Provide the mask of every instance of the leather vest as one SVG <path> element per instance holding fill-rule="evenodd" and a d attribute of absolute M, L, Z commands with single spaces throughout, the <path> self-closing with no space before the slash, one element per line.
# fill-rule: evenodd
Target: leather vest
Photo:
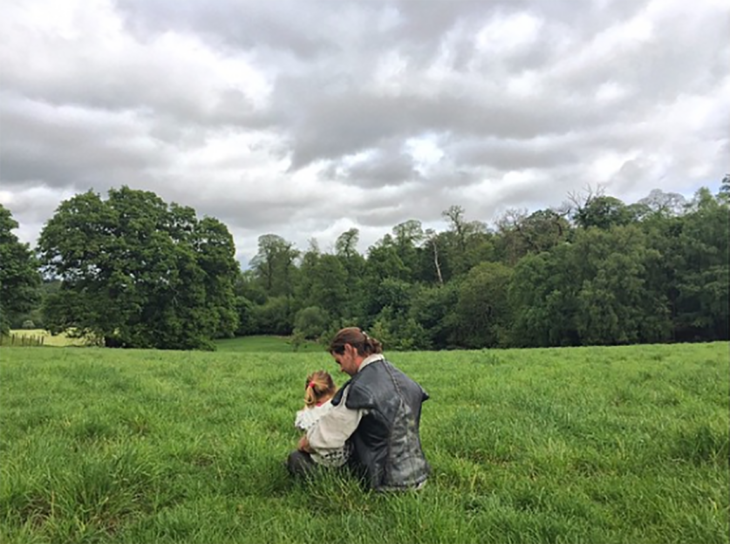
<path fill-rule="evenodd" d="M 347 389 L 346 408 L 356 410 L 363 409 L 367 410 L 354 433 L 348 440 L 352 447 L 351 465 L 362 476 L 373 490 L 390 490 L 414 488 L 426 480 L 430 471 L 430 467 L 422 451 L 419 430 L 422 402 L 430 398 L 420 385 L 384 359 L 369 364 L 356 374 L 334 397 L 331 404 L 338 405 Z"/>

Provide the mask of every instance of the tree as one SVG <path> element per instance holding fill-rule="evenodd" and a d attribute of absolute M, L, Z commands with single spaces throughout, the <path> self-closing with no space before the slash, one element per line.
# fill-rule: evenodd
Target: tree
<path fill-rule="evenodd" d="M 511 325 L 511 311 L 508 298 L 508 292 L 512 270 L 501 263 L 482 263 L 471 270 L 460 286 L 458 300 L 455 310 L 456 325 L 455 338 L 458 344 L 468 348 L 503 347 L 508 344 L 508 332 Z"/>
<path fill-rule="evenodd" d="M 677 258 L 674 280 L 675 295 L 673 305 L 676 339 L 687 341 L 728 339 L 730 325 L 728 304 L 730 277 L 730 210 L 725 200 L 714 198 L 707 188 L 701 188 L 696 194 L 690 206 L 690 211 L 678 222 L 672 250 Z"/>
<path fill-rule="evenodd" d="M 343 233 L 337 238 L 335 246 L 337 255 L 348 259 L 357 253 L 357 244 L 359 240 L 359 230 L 356 228 L 351 228 Z"/>
<path fill-rule="evenodd" d="M 14 220 L 10 211 L 0 203 L 0 333 L 5 334 L 9 332 L 10 324 L 22 314 L 31 310 L 39 298 L 40 275 L 38 271 L 38 264 L 27 244 L 21 243 L 12 231 L 18 228 L 18 223 Z"/>
<path fill-rule="evenodd" d="M 339 319 L 347 314 L 348 293 L 347 288 L 347 272 L 340 259 L 334 255 L 325 254 L 320 256 L 306 274 L 309 287 L 309 292 L 302 302 L 305 306 L 316 306 L 322 309 L 334 319 Z"/>
<path fill-rule="evenodd" d="M 463 207 L 456 205 L 452 205 L 441 214 L 444 218 L 449 220 L 452 232 L 454 232 L 457 246 L 460 251 L 464 253 L 466 249 L 466 238 L 468 234 L 468 230 L 466 222 L 464 218 L 465 211 Z"/>
<path fill-rule="evenodd" d="M 428 345 L 435 349 L 445 349 L 455 345 L 455 332 L 458 327 L 455 311 L 459 295 L 459 287 L 456 281 L 452 281 L 448 284 L 418 288 L 414 293 L 411 299 L 411 306 L 409 314 L 421 327 L 427 339 Z"/>
<path fill-rule="evenodd" d="M 413 278 L 418 270 L 419 266 L 419 250 L 418 246 L 424 238 L 424 234 L 421 222 L 412 219 L 396 225 L 392 230 L 393 236 L 393 244 L 397 254 L 408 271 L 408 277 Z"/>
<path fill-rule="evenodd" d="M 718 199 L 726 204 L 730 204 L 730 174 L 725 174 L 721 182 L 720 188 L 718 194 Z"/>
<path fill-rule="evenodd" d="M 425 233 L 426 239 L 426 244 L 425 249 L 428 254 L 432 256 L 433 264 L 433 270 L 435 271 L 438 284 L 442 286 L 444 282 L 439 255 L 439 244 L 436 232 L 432 229 L 426 229 Z M 427 269 L 431 267 L 426 267 Z"/>
<path fill-rule="evenodd" d="M 260 305 L 265 303 L 267 296 L 265 291 L 258 281 L 258 278 L 254 270 L 242 270 L 237 277 L 234 287 L 235 295 L 237 296 L 246 298 L 252 303 Z"/>
<path fill-rule="evenodd" d="M 233 238 L 225 225 L 215 218 L 205 217 L 195 225 L 191 237 L 198 264 L 204 272 L 203 280 L 206 293 L 205 300 L 207 315 L 211 321 L 212 333 L 214 338 L 231 336 L 237 328 L 238 318 L 235 304 L 231 305 L 231 300 L 235 300 L 234 288 L 239 272 L 239 266 L 235 258 L 235 246 Z"/>
<path fill-rule="evenodd" d="M 579 345 L 579 336 L 577 330 L 577 295 L 580 283 L 579 270 L 569 243 L 563 243 L 549 252 L 538 254 L 529 254 L 517 263 L 509 288 L 509 304 L 513 315 L 512 336 L 511 344 L 520 347 L 556 346 Z"/>
<path fill-rule="evenodd" d="M 497 223 L 498 235 L 495 241 L 495 245 L 502 261 L 511 266 L 515 264 L 528 253 L 538 253 L 549 250 L 568 237 L 570 230 L 570 226 L 565 218 L 555 210 L 539 210 L 529 215 L 526 211 L 514 210 L 508 210 Z"/>
<path fill-rule="evenodd" d="M 115 345 L 169 349 L 212 348 L 211 338 L 233 334 L 238 324 L 233 287 L 239 273 L 232 239 L 226 227 L 216 220 L 208 218 L 198 221 L 192 208 L 168 205 L 154 193 L 123 187 L 109 190 L 107 201 L 92 191 L 77 195 L 62 203 L 42 230 L 38 247 L 45 273 L 61 281 L 59 290 L 48 297 L 45 307 L 46 325 L 53 331 L 69 330 L 76 335 L 89 334 Z"/>
<path fill-rule="evenodd" d="M 245 336 L 255 334 L 258 332 L 258 325 L 255 320 L 255 304 L 243 295 L 237 295 L 235 299 L 235 306 L 238 316 L 238 326 L 235 332 L 235 336 Z"/>
<path fill-rule="evenodd" d="M 649 245 L 647 236 L 636 224 L 604 230 L 594 227 L 576 232 L 573 241 L 562 243 L 549 252 L 526 256 L 517 264 L 510 288 L 510 298 L 515 317 L 512 332 L 513 342 L 519 346 L 546 346 L 612 344 L 665 341 L 669 338 L 671 327 L 668 298 L 664 291 L 665 282 L 661 281 L 662 254 Z"/>
<path fill-rule="evenodd" d="M 661 255 L 654 249 L 648 246 L 646 236 L 635 224 L 624 227 L 616 227 L 607 231 L 595 228 L 579 232 L 571 249 L 574 261 L 582 263 L 574 280 L 580 285 L 578 293 L 577 328 L 583 345 L 606 345 L 664 341 L 669 338 L 671 326 L 668 300 L 660 285 L 654 285 L 649 281 L 653 276 L 651 270 L 661 261 Z"/>
<path fill-rule="evenodd" d="M 449 263 L 448 267 L 455 276 L 466 274 L 471 268 L 484 261 L 493 260 L 494 250 L 491 234 L 487 232 L 486 226 L 482 222 L 476 221 L 467 222 L 464 217 L 465 211 L 461 206 L 452 206 L 442 213 L 442 216 L 450 221 L 450 230 L 444 235 L 442 247 L 444 247 L 445 259 Z"/>
<path fill-rule="evenodd" d="M 260 279 L 268 296 L 282 296 L 291 297 L 294 287 L 295 261 L 300 252 L 294 248 L 293 244 L 288 242 L 280 236 L 273 234 L 266 234 L 259 237 L 258 242 L 258 252 L 250 263 Z"/>
<path fill-rule="evenodd" d="M 686 199 L 681 195 L 677 193 L 666 193 L 659 189 L 653 189 L 648 196 L 638 201 L 638 205 L 646 206 L 647 211 L 651 214 L 658 215 L 664 217 L 675 217 L 683 214 L 687 206 Z"/>
<path fill-rule="evenodd" d="M 386 234 L 380 242 L 370 248 L 366 262 L 362 284 L 361 302 L 366 326 L 383 308 L 385 297 L 382 292 L 385 280 L 394 280 L 398 282 L 406 282 L 408 278 L 408 270 L 398 255 L 390 235 Z"/>
<path fill-rule="evenodd" d="M 336 241 L 336 254 L 346 272 L 346 279 L 344 283 L 346 302 L 340 313 L 346 320 L 351 321 L 363 311 L 366 297 L 363 288 L 364 274 L 366 263 L 365 259 L 357 250 L 357 244 L 359 240 L 359 229 L 353 228 L 341 234 Z"/>
<path fill-rule="evenodd" d="M 601 196 L 591 197 L 587 199 L 584 205 L 578 206 L 574 214 L 573 218 L 577 226 L 586 229 L 592 227 L 597 227 L 603 229 L 607 229 L 613 226 L 628 225 L 632 219 L 632 213 L 624 203 L 615 197 L 600 195 Z"/>

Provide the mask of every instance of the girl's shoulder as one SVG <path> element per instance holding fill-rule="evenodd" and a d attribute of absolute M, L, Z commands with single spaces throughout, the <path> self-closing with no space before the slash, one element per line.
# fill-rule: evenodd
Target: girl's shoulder
<path fill-rule="evenodd" d="M 309 408 L 305 408 L 297 411 L 295 419 L 295 427 L 305 431 L 307 430 L 315 423 L 326 413 L 333 407 L 330 401 L 327 401 L 320 405 Z"/>

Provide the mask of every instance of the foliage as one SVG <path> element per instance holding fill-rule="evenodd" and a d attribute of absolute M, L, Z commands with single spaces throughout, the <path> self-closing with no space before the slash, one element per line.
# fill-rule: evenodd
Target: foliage
<path fill-rule="evenodd" d="M 489 347 L 502 347 L 508 345 L 508 332 L 511 321 L 511 311 L 508 298 L 508 294 L 512 270 L 501 263 L 483 263 L 471 269 L 460 286 L 458 301 L 456 307 L 456 327 L 453 335 L 455 344 L 468 348 Z"/>
<path fill-rule="evenodd" d="M 398 312 L 388 305 L 379 313 L 371 327 L 369 334 L 380 340 L 385 349 L 400 351 L 427 349 L 433 348 L 425 331 L 418 321 L 404 312 Z"/>
<path fill-rule="evenodd" d="M 292 296 L 295 270 L 294 262 L 299 253 L 292 245 L 276 234 L 267 234 L 259 237 L 258 244 L 259 249 L 257 254 L 250 263 L 258 275 L 263 281 L 263 288 L 268 296 Z"/>
<path fill-rule="evenodd" d="M 578 274 L 574 280 L 581 286 L 577 293 L 577 330 L 581 344 L 588 345 L 640 343 L 650 343 L 666 339 L 671 327 L 666 299 L 648 283 L 647 270 L 658 256 L 655 251 L 647 247 L 643 233 L 635 226 L 615 227 L 610 233 L 597 228 L 588 229 L 579 233 L 571 250 L 582 265 L 576 267 Z"/>
<path fill-rule="evenodd" d="M 328 313 L 323 309 L 317 306 L 310 306 L 299 311 L 295 318 L 295 333 L 297 332 L 301 335 L 303 339 L 319 339 L 327 329 L 331 321 Z"/>
<path fill-rule="evenodd" d="M 39 298 L 40 275 L 37 269 L 37 262 L 27 244 L 21 243 L 12 231 L 18 228 L 18 223 L 14 220 L 10 211 L 0 203 L 0 334 L 7 334 L 13 322 L 20 316 L 32 309 Z"/>
<path fill-rule="evenodd" d="M 253 320 L 257 325 L 257 330 L 259 334 L 290 335 L 294 328 L 293 317 L 290 299 L 286 296 L 270 297 L 263 305 L 254 307 L 253 316 Z"/>
<path fill-rule="evenodd" d="M 513 266 L 523 257 L 528 254 L 538 254 L 545 251 L 549 251 L 567 238 L 570 232 L 570 226 L 565 218 L 559 213 L 553 210 L 540 210 L 530 214 L 516 210 L 510 210 L 497 222 L 498 230 L 498 236 L 495 242 L 497 254 L 504 263 Z"/>
<path fill-rule="evenodd" d="M 730 204 L 730 174 L 725 174 L 721 182 L 720 188 L 717 196 L 719 200 L 723 202 L 727 205 Z"/>
<path fill-rule="evenodd" d="M 261 236 L 250 269 L 240 272 L 232 256 L 236 252 L 226 227 L 212 218 L 197 219 L 193 210 L 163 203 L 155 194 L 128 190 L 111 191 L 107 202 L 90 191 L 63 204 L 44 232 L 39 249 L 50 281 L 43 284 L 43 315 L 36 306 L 13 314 L 10 325 L 17 328 L 27 319 L 56 331 L 67 329 L 80 336 L 91 334 L 125 346 L 206 347 L 210 339 L 236 335 L 275 334 L 319 338 L 323 343 L 343 325 L 356 325 L 378 333 L 392 350 L 541 346 L 606 345 L 678 341 L 701 341 L 730 338 L 728 281 L 730 277 L 727 175 L 716 196 L 702 188 L 689 203 L 682 195 L 655 190 L 632 205 L 589 188 L 588 195 L 570 195 L 571 204 L 535 211 L 507 210 L 491 230 L 484 221 L 467 219 L 466 209 L 451 205 L 442 214 L 447 229 L 439 233 L 415 219 L 405 220 L 361 254 L 357 247 L 361 233 L 354 228 L 341 233 L 330 252 L 323 252 L 314 238 L 304 253 L 275 233 Z"/>
<path fill-rule="evenodd" d="M 44 305 L 46 326 L 53 332 L 73 330 L 79 336 L 91 334 L 105 339 L 108 345 L 171 349 L 210 348 L 212 338 L 230 335 L 236 330 L 238 318 L 235 310 L 233 290 L 238 270 L 232 237 L 224 225 L 213 218 L 197 219 L 192 208 L 168 205 L 154 193 L 123 188 L 110 190 L 107 201 L 92 191 L 78 195 L 62 203 L 42 231 L 38 247 L 45 274 L 60 281 L 60 289 L 48 297 Z"/>
<path fill-rule="evenodd" d="M 602 195 L 596 196 L 589 196 L 584 204 L 577 207 L 574 214 L 573 219 L 578 226 L 585 229 L 593 227 L 604 229 L 608 229 L 612 227 L 626 225 L 630 223 L 633 215 L 626 205 L 620 200 L 614 197 Z"/>
<path fill-rule="evenodd" d="M 340 258 L 334 255 L 317 255 L 315 259 L 309 260 L 302 264 L 302 286 L 299 292 L 299 301 L 303 306 L 319 308 L 328 315 L 336 319 L 348 313 L 348 291 L 347 287 L 348 273 Z"/>
<path fill-rule="evenodd" d="M 328 314 L 330 333 L 344 322 L 364 327 L 394 349 L 447 349 L 460 347 L 605 345 L 728 338 L 728 205 L 721 191 L 717 198 L 704 189 L 689 203 L 680 195 L 656 190 L 630 206 L 612 196 L 590 192 L 584 197 L 572 196 L 573 208 L 527 211 L 507 210 L 492 233 L 481 221 L 467 221 L 464 208 L 452 205 L 442 214 L 449 228 L 439 234 L 413 219 L 400 223 L 362 255 L 357 252 L 358 229 L 348 230 L 338 238 L 334 254 L 322 253 L 314 239 L 300 260 L 288 308 L 291 313 L 318 306 Z M 246 281 L 267 297 L 268 273 L 259 266 Z M 296 252 L 291 243 L 281 239 L 268 240 L 292 263 Z M 258 299 L 254 307 L 268 316 L 272 304 L 283 312 L 284 303 Z M 271 326 L 270 321 L 253 327 L 255 332 L 287 331 L 291 326 Z M 281 284 L 285 274 L 282 267 L 277 281 Z"/>
<path fill-rule="evenodd" d="M 728 205 L 723 201 L 714 198 L 707 189 L 700 189 L 691 205 L 694 211 L 684 216 L 678 227 L 679 233 L 673 246 L 680 260 L 675 276 L 676 297 L 675 310 L 676 335 L 680 340 L 717 339 L 727 339 L 730 326 L 728 306 L 730 278 L 729 266 L 730 258 L 730 215 Z"/>
<path fill-rule="evenodd" d="M 458 325 L 456 307 L 459 295 L 459 286 L 455 280 L 442 286 L 422 287 L 415 292 L 412 298 L 409 316 L 415 320 L 423 331 L 423 341 L 426 347 L 433 349 L 444 349 L 456 346 L 454 339 Z"/>
<path fill-rule="evenodd" d="M 238 316 L 238 327 L 235 332 L 235 336 L 245 336 L 253 334 L 259 329 L 255 321 L 255 314 L 256 312 L 254 303 L 252 302 L 244 296 L 236 296 L 235 301 L 235 306 Z"/>
<path fill-rule="evenodd" d="M 666 340 L 671 330 L 668 301 L 660 286 L 652 284 L 653 272 L 661 255 L 649 246 L 643 232 L 635 226 L 622 226 L 608 231 L 594 227 L 579 231 L 572 243 L 567 243 L 548 253 L 525 258 L 516 267 L 514 280 L 510 287 L 511 305 L 516 314 L 512 340 L 521 345 L 544 346 L 559 344 L 585 345 L 654 342 Z"/>

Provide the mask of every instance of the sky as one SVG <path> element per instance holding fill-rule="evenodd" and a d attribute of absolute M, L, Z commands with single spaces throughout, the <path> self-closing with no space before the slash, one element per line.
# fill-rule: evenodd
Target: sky
<path fill-rule="evenodd" d="M 570 196 L 598 190 L 632 204 L 657 189 L 690 197 L 702 185 L 715 190 L 730 167 L 730 4 L 725 0 L 475 0 L 127 0 L 4 0 L 0 6 L 0 199 L 20 225 L 15 234 L 30 246 L 63 200 L 91 189 L 103 196 L 122 185 L 146 190 L 224 222 L 234 237 L 239 261 L 245 267 L 257 251 L 258 236 L 275 233 L 305 251 L 314 238 L 323 251 L 331 251 L 339 234 L 358 227 L 361 253 L 399 224 L 413 218 L 438 231 L 447 228 L 441 213 L 454 204 L 465 209 L 465 219 L 492 225 L 509 210 L 533 211 L 562 205 Z"/>

